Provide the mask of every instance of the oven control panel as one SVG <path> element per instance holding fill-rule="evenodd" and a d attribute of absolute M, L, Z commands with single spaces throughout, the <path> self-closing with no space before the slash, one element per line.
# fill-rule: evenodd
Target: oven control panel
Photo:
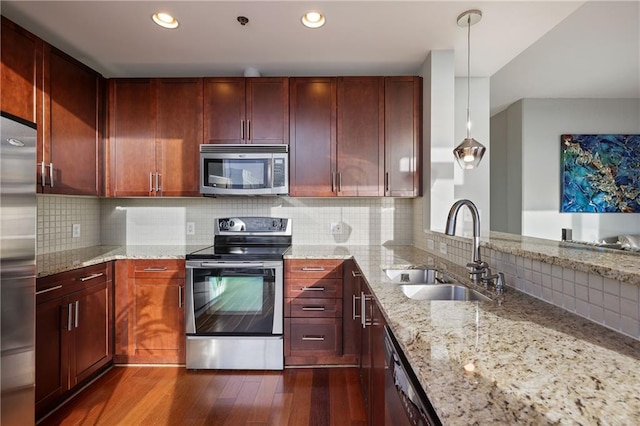
<path fill-rule="evenodd" d="M 258 232 L 269 233 L 290 233 L 290 219 L 286 218 L 258 217 L 234 217 L 232 218 L 219 218 L 215 220 L 215 228 L 216 234 L 227 233 L 254 233 Z"/>

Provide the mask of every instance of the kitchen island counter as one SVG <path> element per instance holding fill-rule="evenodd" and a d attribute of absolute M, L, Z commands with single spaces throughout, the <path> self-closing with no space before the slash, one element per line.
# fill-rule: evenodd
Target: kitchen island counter
<path fill-rule="evenodd" d="M 640 396 L 636 388 L 640 380 L 640 341 L 627 337 L 552 305 L 509 288 L 505 294 L 502 303 L 485 302 L 422 301 L 407 299 L 396 284 L 389 284 L 382 271 L 383 267 L 430 266 L 445 270 L 456 279 L 467 284 L 465 269 L 412 246 L 293 246 L 284 259 L 354 258 L 365 276 L 386 319 L 443 423 L 449 425 L 488 424 L 555 424 L 560 423 L 599 424 L 640 424 Z"/>

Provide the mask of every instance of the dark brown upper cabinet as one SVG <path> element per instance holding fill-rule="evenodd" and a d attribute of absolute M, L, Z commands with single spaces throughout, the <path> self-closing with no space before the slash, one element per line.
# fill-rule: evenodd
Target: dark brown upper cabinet
<path fill-rule="evenodd" d="M 204 94 L 205 136 L 204 143 L 229 144 L 247 143 L 266 144 L 289 143 L 289 79 L 285 77 L 266 77 L 232 78 L 204 78 Z"/>

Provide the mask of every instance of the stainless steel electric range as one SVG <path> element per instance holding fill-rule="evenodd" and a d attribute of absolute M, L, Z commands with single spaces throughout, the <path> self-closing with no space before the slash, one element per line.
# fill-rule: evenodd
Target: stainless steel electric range
<path fill-rule="evenodd" d="M 291 220 L 287 218 L 255 217 L 216 218 L 215 225 L 214 245 L 186 255 L 186 368 L 191 369 L 245 369 L 280 370 L 284 368 L 283 322 L 284 310 L 283 281 L 283 255 L 291 244 Z"/>

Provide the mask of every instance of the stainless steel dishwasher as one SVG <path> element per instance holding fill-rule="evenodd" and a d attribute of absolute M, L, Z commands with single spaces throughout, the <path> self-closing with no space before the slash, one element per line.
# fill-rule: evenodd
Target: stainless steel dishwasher
<path fill-rule="evenodd" d="M 386 361 L 385 372 L 385 407 L 388 411 L 385 418 L 393 420 L 393 426 L 401 426 L 408 425 L 417 426 L 438 425 L 442 424 L 438 418 L 423 389 L 412 370 L 397 341 L 389 328 L 385 326 L 384 331 L 385 357 Z"/>

